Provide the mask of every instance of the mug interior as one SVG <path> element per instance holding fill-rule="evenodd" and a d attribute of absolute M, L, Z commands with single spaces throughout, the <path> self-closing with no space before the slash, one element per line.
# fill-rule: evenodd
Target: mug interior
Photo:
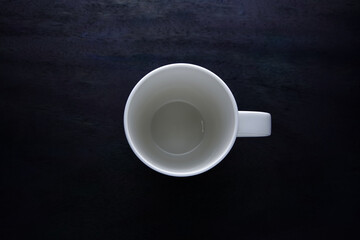
<path fill-rule="evenodd" d="M 172 64 L 157 69 L 149 73 L 137 84 L 130 95 L 126 105 L 124 120 L 126 135 L 133 150 L 144 163 L 155 170 L 168 175 L 179 176 L 186 176 L 198 174 L 209 169 L 222 160 L 231 148 L 236 137 L 237 109 L 236 103 L 230 91 L 223 81 L 210 71 L 198 66 L 189 64 Z"/>

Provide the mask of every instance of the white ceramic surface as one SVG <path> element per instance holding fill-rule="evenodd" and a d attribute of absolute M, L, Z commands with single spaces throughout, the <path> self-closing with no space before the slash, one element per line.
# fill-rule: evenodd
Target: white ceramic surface
<path fill-rule="evenodd" d="M 178 63 L 164 66 L 156 69 L 144 76 L 133 89 L 127 101 L 124 114 L 124 126 L 127 139 L 132 149 L 139 159 L 151 168 L 166 175 L 183 177 L 199 174 L 212 168 L 224 158 L 233 146 L 236 137 L 256 137 L 269 136 L 271 132 L 271 118 L 270 113 L 246 111 L 238 111 L 233 95 L 227 86 L 218 76 L 206 69 L 192 64 Z"/>

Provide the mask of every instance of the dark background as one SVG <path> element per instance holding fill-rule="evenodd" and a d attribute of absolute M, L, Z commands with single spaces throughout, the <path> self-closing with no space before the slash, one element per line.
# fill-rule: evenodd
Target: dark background
<path fill-rule="evenodd" d="M 2 219 L 0 239 L 19 239 L 21 235 L 36 239 L 204 239 L 316 239 L 336 237 L 340 239 L 358 239 L 356 230 L 359 226 L 359 175 L 360 171 L 359 136 L 359 28 L 355 23 L 359 18 L 359 1 L 333 0 L 222 1 L 218 0 L 174 1 L 88 0 L 36 1 L 1 1 L 0 16 L 0 75 L 1 139 L 1 204 L 5 209 L 0 215 Z M 240 110 L 255 110 L 271 112 L 273 122 L 273 135 L 268 138 L 248 138 L 238 139 L 229 155 L 215 168 L 198 176 L 186 178 L 169 177 L 153 171 L 138 160 L 129 147 L 123 131 L 123 110 L 129 93 L 142 76 L 157 67 L 174 62 L 186 62 L 201 65 L 219 75 L 233 91 Z"/>

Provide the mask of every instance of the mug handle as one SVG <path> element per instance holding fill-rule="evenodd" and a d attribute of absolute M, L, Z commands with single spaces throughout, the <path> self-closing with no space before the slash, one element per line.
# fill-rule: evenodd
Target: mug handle
<path fill-rule="evenodd" d="M 270 114 L 265 112 L 249 111 L 238 111 L 238 124 L 237 137 L 263 137 L 270 136 L 271 134 L 271 116 Z"/>

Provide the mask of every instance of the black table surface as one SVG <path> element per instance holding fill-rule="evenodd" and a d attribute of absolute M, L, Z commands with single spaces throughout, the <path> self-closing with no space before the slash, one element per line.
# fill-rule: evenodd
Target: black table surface
<path fill-rule="evenodd" d="M 355 23 L 359 18 L 359 2 L 340 0 L 314 1 L 276 0 L 237 1 L 225 0 L 167 1 L 97 0 L 19 1 L 2 1 L 0 12 L 0 52 L 1 160 L 1 192 L 2 205 L 7 211 L 2 212 L 1 239 L 19 239 L 22 234 L 35 239 L 210 239 L 315 239 L 350 236 L 359 225 L 359 175 L 360 171 L 359 140 L 359 28 Z M 162 175 L 145 166 L 134 154 L 127 143 L 123 127 L 123 111 L 129 93 L 142 76 L 159 66 L 178 62 L 193 63 L 209 69 L 221 77 L 233 92 L 240 110 L 268 111 L 273 115 L 272 136 L 267 138 L 239 138 L 228 156 L 217 166 L 204 174 L 187 178 L 178 178 Z"/>

